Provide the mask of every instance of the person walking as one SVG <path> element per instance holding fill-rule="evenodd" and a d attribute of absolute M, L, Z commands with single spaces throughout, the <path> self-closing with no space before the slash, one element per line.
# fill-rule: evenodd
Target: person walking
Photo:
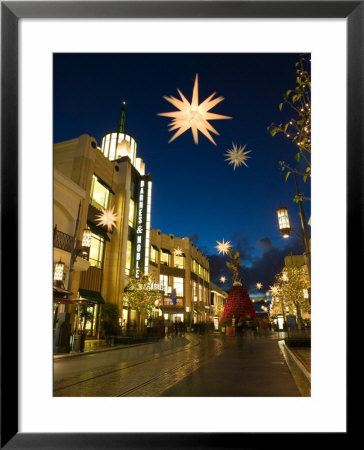
<path fill-rule="evenodd" d="M 174 324 L 174 330 L 175 336 L 178 336 L 179 332 L 179 324 L 177 320 L 177 319 L 176 317 Z"/>
<path fill-rule="evenodd" d="M 242 348 L 243 346 L 243 326 L 244 324 L 243 319 L 244 318 L 240 317 L 235 327 L 236 331 L 237 346 L 238 348 Z"/>
<path fill-rule="evenodd" d="M 248 317 L 245 322 L 246 334 L 247 347 L 249 351 L 252 351 L 253 343 L 253 338 L 254 331 L 253 329 L 254 325 L 252 321 L 251 322 L 250 317 Z"/>

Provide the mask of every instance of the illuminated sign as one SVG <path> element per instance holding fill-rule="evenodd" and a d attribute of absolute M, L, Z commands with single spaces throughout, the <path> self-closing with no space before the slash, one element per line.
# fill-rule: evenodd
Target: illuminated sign
<path fill-rule="evenodd" d="M 277 317 L 278 321 L 278 326 L 279 330 L 283 330 L 284 328 L 284 317 L 281 315 L 280 315 Z"/>
<path fill-rule="evenodd" d="M 163 284 L 160 284 L 154 283 L 150 285 L 149 289 L 153 290 L 157 290 L 164 291 L 165 288 Z"/>
<path fill-rule="evenodd" d="M 219 318 L 218 316 L 214 316 L 213 320 L 214 324 L 214 329 L 217 330 L 219 329 Z"/>
<path fill-rule="evenodd" d="M 138 279 L 141 273 L 147 273 L 149 264 L 149 254 L 150 232 L 151 201 L 151 194 L 152 182 L 145 177 L 140 182 L 137 206 L 137 220 L 135 254 L 135 274 Z"/>

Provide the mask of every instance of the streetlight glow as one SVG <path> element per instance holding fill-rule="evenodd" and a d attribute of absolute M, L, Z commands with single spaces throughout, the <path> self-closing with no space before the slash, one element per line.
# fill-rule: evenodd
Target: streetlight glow
<path fill-rule="evenodd" d="M 63 263 L 60 259 L 60 261 L 56 263 L 54 273 L 54 281 L 63 281 L 63 279 L 65 263 Z"/>
<path fill-rule="evenodd" d="M 91 246 L 91 235 L 92 233 L 90 229 L 84 229 L 83 233 L 82 246 L 83 247 L 90 248 Z"/>
<path fill-rule="evenodd" d="M 281 207 L 277 209 L 278 223 L 280 232 L 283 238 L 287 238 L 290 236 L 291 230 L 288 213 L 288 211 L 286 207 Z"/>

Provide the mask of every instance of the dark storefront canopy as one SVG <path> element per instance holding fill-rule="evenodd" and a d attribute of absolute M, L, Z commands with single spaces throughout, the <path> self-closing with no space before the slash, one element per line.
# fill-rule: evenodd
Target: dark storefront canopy
<path fill-rule="evenodd" d="M 103 298 L 100 293 L 96 291 L 92 291 L 80 288 L 79 289 L 79 293 L 80 297 L 85 299 L 91 302 L 92 303 L 104 304 L 105 302 Z M 79 300 L 81 299 L 76 299 Z"/>
<path fill-rule="evenodd" d="M 107 241 L 110 241 L 110 239 L 107 233 L 101 228 L 93 224 L 92 222 L 88 221 L 87 224 L 93 233 L 102 237 Z"/>

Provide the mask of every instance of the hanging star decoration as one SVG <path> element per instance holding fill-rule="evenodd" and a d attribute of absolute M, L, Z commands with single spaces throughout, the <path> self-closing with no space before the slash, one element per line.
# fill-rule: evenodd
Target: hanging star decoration
<path fill-rule="evenodd" d="M 222 242 L 216 241 L 218 245 L 214 247 L 219 251 L 219 255 L 221 252 L 223 255 L 228 253 L 231 248 L 230 241 L 224 242 L 224 239 L 222 239 Z"/>
<path fill-rule="evenodd" d="M 258 282 L 257 284 L 256 282 L 256 287 L 260 290 L 262 287 L 263 286 L 262 283 Z"/>
<path fill-rule="evenodd" d="M 224 160 L 229 162 L 229 164 L 233 164 L 234 166 L 234 170 L 242 164 L 243 164 L 247 167 L 248 167 L 246 163 L 245 160 L 251 157 L 246 155 L 252 151 L 250 150 L 245 152 L 244 149 L 245 151 L 246 143 L 242 148 L 241 146 L 237 147 L 236 143 L 232 143 L 233 147 L 232 149 L 229 149 L 225 155 L 228 157 Z"/>
<path fill-rule="evenodd" d="M 96 216 L 97 221 L 97 225 L 106 226 L 109 232 L 112 230 L 112 227 L 116 227 L 116 222 L 119 218 L 119 216 L 115 213 L 114 212 L 114 205 L 113 207 L 106 210 L 102 208 L 102 212 L 100 215 Z"/>
<path fill-rule="evenodd" d="M 174 255 L 177 256 L 182 256 L 183 253 L 181 248 L 176 248 L 178 249 L 174 249 Z"/>
<path fill-rule="evenodd" d="M 226 282 L 226 278 L 227 277 L 223 276 L 221 277 L 220 278 L 220 282 L 225 283 Z"/>
<path fill-rule="evenodd" d="M 177 130 L 176 132 L 169 141 L 170 143 L 186 131 L 191 128 L 194 142 L 197 146 L 198 142 L 198 130 L 204 135 L 215 145 L 216 144 L 210 133 L 211 132 L 217 135 L 220 135 L 211 125 L 208 121 L 212 120 L 231 119 L 231 117 L 209 112 L 214 106 L 221 102 L 224 98 L 220 96 L 214 99 L 213 98 L 216 92 L 212 94 L 200 104 L 198 98 L 198 74 L 196 74 L 191 103 L 190 104 L 179 89 L 177 89 L 182 101 L 173 97 L 164 96 L 162 97 L 178 109 L 176 111 L 163 113 L 159 113 L 158 115 L 173 118 L 169 126 L 169 131 Z"/>
<path fill-rule="evenodd" d="M 271 291 L 272 296 L 277 296 L 279 292 L 279 287 L 277 286 L 269 286 Z"/>

